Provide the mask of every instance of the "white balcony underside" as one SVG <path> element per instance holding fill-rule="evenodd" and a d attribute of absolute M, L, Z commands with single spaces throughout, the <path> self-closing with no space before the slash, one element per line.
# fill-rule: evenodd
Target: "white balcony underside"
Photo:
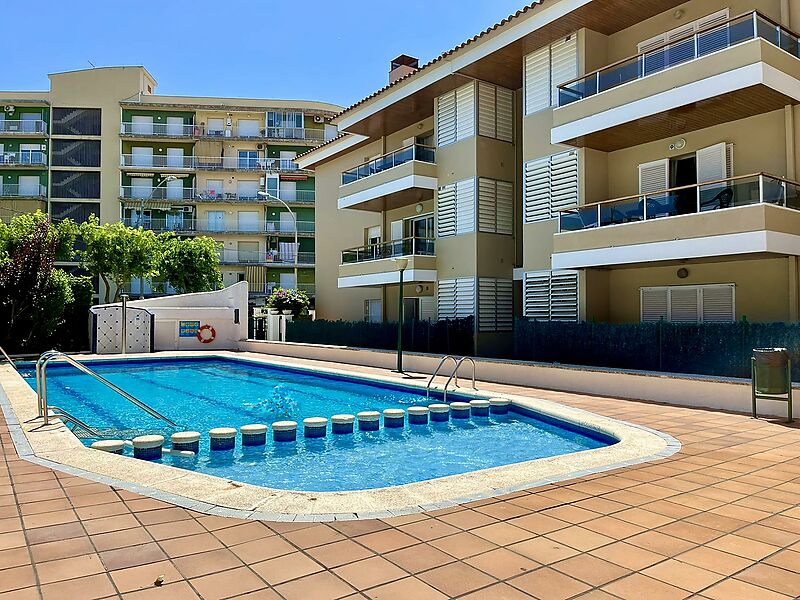
<path fill-rule="evenodd" d="M 651 116 L 722 95 L 758 85 L 764 85 L 796 100 L 800 101 L 800 81 L 764 62 L 743 67 L 626 104 L 553 128 L 551 132 L 551 140 L 553 144 L 559 144 Z M 642 80 L 637 80 L 613 89 L 618 90 L 627 85 L 636 84 Z"/>
<path fill-rule="evenodd" d="M 364 275 L 341 277 L 338 278 L 338 288 L 346 288 L 372 286 L 395 284 L 399 283 L 399 271 L 390 271 L 386 272 Z M 432 270 L 409 269 L 404 272 L 404 282 L 416 283 L 421 282 L 433 282 L 437 281 L 437 270 Z"/>
<path fill-rule="evenodd" d="M 350 195 L 339 198 L 338 203 L 338 209 L 346 209 L 377 198 L 405 190 L 417 188 L 421 189 L 436 190 L 438 186 L 438 182 L 437 178 L 419 175 L 410 175 L 378 185 Z"/>
<path fill-rule="evenodd" d="M 788 256 L 800 256 L 800 236 L 791 234 L 771 231 L 756 231 L 699 238 L 665 241 L 642 244 L 555 253 L 552 257 L 552 266 L 553 270 L 585 268 L 701 258 L 725 257 L 729 256 L 767 253 Z"/>

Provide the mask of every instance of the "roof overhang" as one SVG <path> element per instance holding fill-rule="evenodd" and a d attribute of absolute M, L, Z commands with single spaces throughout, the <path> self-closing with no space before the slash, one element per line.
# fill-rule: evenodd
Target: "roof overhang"
<path fill-rule="evenodd" d="M 301 169 L 313 169 L 317 165 L 332 159 L 344 152 L 356 149 L 368 142 L 369 138 L 366 136 L 354 134 L 343 135 L 324 144 L 295 158 L 295 161 Z"/>

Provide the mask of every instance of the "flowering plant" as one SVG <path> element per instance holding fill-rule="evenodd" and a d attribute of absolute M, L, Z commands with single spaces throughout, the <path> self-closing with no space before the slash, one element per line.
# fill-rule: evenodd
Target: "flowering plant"
<path fill-rule="evenodd" d="M 270 296 L 267 298 L 266 303 L 267 308 L 282 310 L 292 310 L 294 315 L 298 315 L 310 306 L 310 300 L 305 292 L 294 289 L 275 288 Z"/>

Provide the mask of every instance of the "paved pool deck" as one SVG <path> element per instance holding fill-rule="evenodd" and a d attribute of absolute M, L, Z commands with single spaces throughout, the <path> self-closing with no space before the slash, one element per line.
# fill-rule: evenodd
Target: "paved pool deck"
<path fill-rule="evenodd" d="M 305 600 L 342 598 L 413 599 L 443 598 L 502 599 L 628 598 L 642 600 L 697 597 L 723 600 L 796 598 L 800 592 L 800 434 L 796 425 L 706 410 L 478 382 L 480 390 L 549 400 L 668 433 L 682 442 L 681 450 L 667 458 L 429 512 L 382 519 L 319 523 L 267 522 L 212 516 L 40 466 L 18 457 L 5 419 L 0 415 L 0 599 L 166 598 L 283 598 Z M 386 375 L 384 370 L 317 363 L 358 373 Z"/>

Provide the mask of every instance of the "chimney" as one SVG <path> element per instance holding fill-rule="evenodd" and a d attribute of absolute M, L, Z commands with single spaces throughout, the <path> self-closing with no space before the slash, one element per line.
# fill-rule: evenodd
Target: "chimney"
<path fill-rule="evenodd" d="M 401 55 L 391 61 L 389 77 L 389 83 L 391 84 L 404 77 L 409 74 L 416 72 L 419 67 L 419 59 L 406 55 Z"/>

